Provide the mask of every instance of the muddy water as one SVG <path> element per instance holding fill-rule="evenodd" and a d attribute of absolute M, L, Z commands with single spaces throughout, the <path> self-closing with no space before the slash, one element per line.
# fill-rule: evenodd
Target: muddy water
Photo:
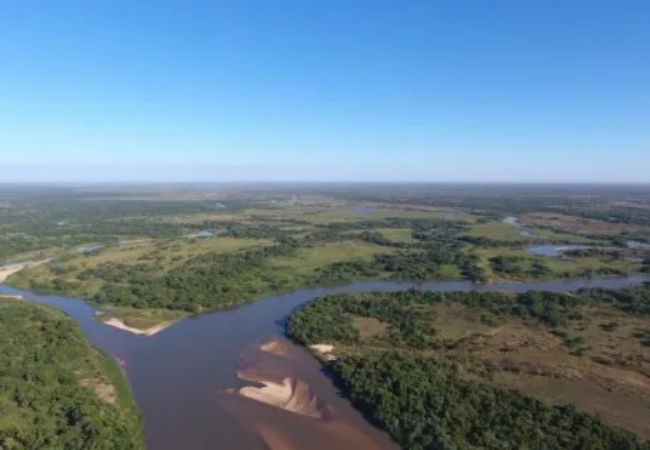
<path fill-rule="evenodd" d="M 397 291 L 411 288 L 436 291 L 503 290 L 525 291 L 530 289 L 554 291 L 573 291 L 585 287 L 617 288 L 648 281 L 647 277 L 635 277 L 531 283 L 505 283 L 475 286 L 466 282 L 426 282 L 422 283 L 368 282 L 330 288 L 302 290 L 289 294 L 271 297 L 240 308 L 208 314 L 183 321 L 153 337 L 138 337 L 93 321 L 94 309 L 80 300 L 51 296 L 42 296 L 0 285 L 0 293 L 21 294 L 30 300 L 48 304 L 65 311 L 78 321 L 91 342 L 106 352 L 124 359 L 135 398 L 145 419 L 147 448 L 155 450 L 190 449 L 284 450 L 293 449 L 396 449 L 387 437 L 370 426 L 336 391 L 315 360 L 304 351 L 281 338 L 288 354 L 278 355 L 258 350 L 271 336 L 281 335 L 284 320 L 296 307 L 313 298 L 329 293 L 373 291 Z M 256 384 L 239 378 L 238 371 L 242 378 L 279 381 L 286 378 L 301 382 L 317 406 L 318 418 L 290 412 L 240 396 L 235 390 Z"/>

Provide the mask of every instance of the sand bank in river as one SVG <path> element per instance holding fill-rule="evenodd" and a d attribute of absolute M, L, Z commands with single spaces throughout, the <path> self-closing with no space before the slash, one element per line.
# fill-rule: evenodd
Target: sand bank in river
<path fill-rule="evenodd" d="M 238 377 L 255 384 L 240 389 L 228 390 L 219 396 L 219 405 L 233 415 L 240 423 L 243 429 L 251 432 L 263 442 L 263 446 L 253 446 L 245 448 L 264 448 L 270 450 L 399 450 L 388 437 L 367 424 L 359 414 L 331 387 L 331 381 L 322 375 L 320 365 L 306 352 L 280 337 L 272 337 L 267 340 L 253 344 L 242 351 L 237 373 Z M 324 343 L 321 351 L 332 352 L 333 348 Z"/>
<path fill-rule="evenodd" d="M 265 385 L 262 387 L 245 387 L 240 389 L 239 392 L 242 396 L 280 408 L 287 411 L 306 416 L 317 418 L 321 418 L 321 412 L 319 407 L 318 400 L 307 384 L 300 380 L 293 378 L 285 378 L 279 381 L 267 379 L 260 379 L 256 377 L 252 377 L 242 372 L 238 372 L 238 376 L 242 379 L 259 383 Z"/>
<path fill-rule="evenodd" d="M 270 353 L 274 355 L 281 356 L 289 356 L 289 351 L 288 346 L 283 342 L 273 339 L 271 339 L 260 346 L 260 349 L 265 352 Z"/>
<path fill-rule="evenodd" d="M 143 329 L 139 328 L 131 327 L 127 325 L 121 320 L 113 317 L 107 320 L 103 321 L 104 324 L 110 326 L 138 335 L 147 336 L 152 336 L 164 330 L 174 324 L 177 321 L 171 321 L 160 324 L 149 328 Z"/>

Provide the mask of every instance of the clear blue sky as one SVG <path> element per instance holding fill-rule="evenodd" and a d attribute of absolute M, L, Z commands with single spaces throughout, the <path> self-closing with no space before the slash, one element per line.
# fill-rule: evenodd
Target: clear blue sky
<path fill-rule="evenodd" d="M 78 0 L 8 0 L 0 2 L 0 181 L 100 181 L 141 180 L 223 181 L 244 180 L 502 181 L 569 181 L 650 182 L 650 2 L 646 0 L 442 0 L 234 0 L 230 1 Z"/>

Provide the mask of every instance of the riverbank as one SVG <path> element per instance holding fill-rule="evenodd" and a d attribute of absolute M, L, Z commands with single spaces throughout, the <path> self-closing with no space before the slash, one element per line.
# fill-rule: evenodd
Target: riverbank
<path fill-rule="evenodd" d="M 119 370 L 111 358 L 91 346 L 77 323 L 68 315 L 51 307 L 28 302 L 0 302 L 0 341 L 2 345 L 0 364 L 3 368 L 3 386 L 0 397 L 3 407 L 3 424 L 0 428 L 0 442 L 15 448 L 40 448 L 44 445 L 49 448 L 98 448 L 144 449 L 142 420 Z M 61 417 L 75 418 L 61 421 Z"/>

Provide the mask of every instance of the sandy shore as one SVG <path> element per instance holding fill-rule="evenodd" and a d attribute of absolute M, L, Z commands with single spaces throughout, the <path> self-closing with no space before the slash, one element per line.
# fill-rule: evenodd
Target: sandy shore
<path fill-rule="evenodd" d="M 4 294 L 0 294 L 0 299 L 20 300 L 22 300 L 25 298 L 21 295 L 14 295 Z"/>
<path fill-rule="evenodd" d="M 333 354 L 334 346 L 327 344 L 315 344 L 310 346 L 310 349 L 316 353 L 319 356 L 327 360 L 335 360 L 336 356 Z"/>
<path fill-rule="evenodd" d="M 110 326 L 138 335 L 145 336 L 152 336 L 160 332 L 173 325 L 177 321 L 171 321 L 160 324 L 146 329 L 142 329 L 128 326 L 121 320 L 117 318 L 111 318 L 103 322 L 104 324 Z"/>

